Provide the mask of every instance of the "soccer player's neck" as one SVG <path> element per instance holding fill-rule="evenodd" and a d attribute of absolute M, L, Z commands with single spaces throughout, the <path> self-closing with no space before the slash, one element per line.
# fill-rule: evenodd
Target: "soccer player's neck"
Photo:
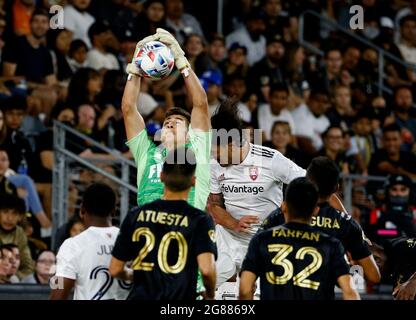
<path fill-rule="evenodd" d="M 103 218 L 99 217 L 89 216 L 86 215 L 84 218 L 84 223 L 86 228 L 93 227 L 104 228 L 111 227 L 112 225 L 111 217 Z"/>
<path fill-rule="evenodd" d="M 321 204 L 329 202 L 330 197 L 320 197 L 318 200 L 318 205 Z"/>
<path fill-rule="evenodd" d="M 182 200 L 187 201 L 190 189 L 184 190 L 185 191 L 176 192 L 172 191 L 165 187 L 164 194 L 162 198 L 162 200 L 168 200 L 172 201 L 177 200 Z"/>

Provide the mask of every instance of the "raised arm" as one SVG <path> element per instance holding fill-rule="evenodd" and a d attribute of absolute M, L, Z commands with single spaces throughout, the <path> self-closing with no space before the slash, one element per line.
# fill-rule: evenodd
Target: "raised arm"
<path fill-rule="evenodd" d="M 127 82 L 125 87 L 121 105 L 123 117 L 124 120 L 127 138 L 129 140 L 133 138 L 139 134 L 145 127 L 145 123 L 143 118 L 138 111 L 137 107 L 137 103 L 140 91 L 141 78 L 138 76 L 133 74 L 129 74 Z"/>
<path fill-rule="evenodd" d="M 210 119 L 207 98 L 205 91 L 201 85 L 198 78 L 191 68 L 189 61 L 186 58 L 184 52 L 175 38 L 167 31 L 161 28 L 157 28 L 156 39 L 168 45 L 174 55 L 176 68 L 182 73 L 187 91 L 190 94 L 193 106 L 191 117 L 191 124 L 194 129 L 199 129 L 204 131 L 208 131 L 210 127 Z"/>
<path fill-rule="evenodd" d="M 193 108 L 191 114 L 191 124 L 193 129 L 199 129 L 205 132 L 209 131 L 210 127 L 210 119 L 208 103 L 206 93 L 201 84 L 198 78 L 192 69 L 189 68 L 189 75 L 186 77 L 183 72 L 184 79 L 187 91 L 191 96 Z"/>

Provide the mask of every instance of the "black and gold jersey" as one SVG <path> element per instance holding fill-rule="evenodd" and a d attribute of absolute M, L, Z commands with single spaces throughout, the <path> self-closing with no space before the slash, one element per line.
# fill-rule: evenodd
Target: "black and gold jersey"
<path fill-rule="evenodd" d="M 416 271 L 416 238 L 401 237 L 394 239 L 388 241 L 384 244 L 385 252 L 388 258 L 388 266 L 392 276 L 393 280 L 393 285 L 394 287 L 407 281 Z"/>
<path fill-rule="evenodd" d="M 260 278 L 260 300 L 326 300 L 334 298 L 334 288 L 337 280 L 340 276 L 349 274 L 349 268 L 344 257 L 344 250 L 340 241 L 305 224 L 295 223 L 289 223 L 260 232 L 254 236 L 249 245 L 248 251 L 241 269 L 252 272 Z"/>
<path fill-rule="evenodd" d="M 345 250 L 349 252 L 353 260 L 359 260 L 367 257 L 371 255 L 364 233 L 360 225 L 349 215 L 330 206 L 328 202 L 318 204 L 320 209 L 317 216 L 312 217 L 311 225 L 321 231 L 340 240 Z M 283 214 L 279 207 L 269 215 L 263 223 L 262 230 L 281 225 L 285 222 Z"/>
<path fill-rule="evenodd" d="M 112 253 L 115 258 L 124 261 L 133 261 L 131 266 L 134 271 L 134 286 L 128 299 L 153 300 L 195 300 L 197 295 L 196 291 L 198 266 L 197 261 L 197 255 L 208 252 L 216 256 L 217 252 L 215 242 L 215 228 L 211 217 L 206 213 L 191 206 L 185 201 L 179 201 L 157 200 L 132 210 L 123 222 Z"/>

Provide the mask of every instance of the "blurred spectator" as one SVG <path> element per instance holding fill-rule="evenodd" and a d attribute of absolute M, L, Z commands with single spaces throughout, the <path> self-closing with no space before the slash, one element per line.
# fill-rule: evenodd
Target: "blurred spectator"
<path fill-rule="evenodd" d="M 380 33 L 378 37 L 374 40 L 375 44 L 381 47 L 385 50 L 402 60 L 404 60 L 401 53 L 394 40 L 394 24 L 392 20 L 388 17 L 381 17 L 380 24 Z M 405 83 L 409 83 L 411 72 L 403 66 L 399 64 L 394 61 L 390 61 L 390 59 L 386 59 L 384 68 L 387 74 L 387 81 L 389 85 L 393 87 Z"/>
<path fill-rule="evenodd" d="M 311 75 L 309 79 L 311 86 L 323 86 L 332 95 L 336 86 L 337 85 L 343 84 L 349 86 L 352 80 L 351 76 L 347 70 L 342 70 L 342 56 L 340 48 L 330 48 L 325 51 L 324 62 L 324 67 L 319 70 L 315 73 Z"/>
<path fill-rule="evenodd" d="M 296 132 L 296 127 L 290 111 L 287 109 L 289 100 L 289 91 L 286 85 L 279 83 L 275 83 L 270 86 L 269 99 L 269 103 L 260 105 L 257 111 L 258 123 L 258 128 L 263 131 L 263 135 L 266 140 L 271 140 L 272 125 L 277 121 L 284 121 L 288 123 L 290 127 L 290 132 Z"/>
<path fill-rule="evenodd" d="M 321 149 L 323 144 L 321 136 L 324 131 L 331 125 L 328 119 L 325 115 L 330 105 L 329 104 L 328 93 L 325 89 L 317 88 L 312 90 L 306 104 L 302 104 L 292 111 L 292 116 L 295 124 L 299 124 L 296 128 L 295 136 L 296 136 L 300 149 L 310 155 L 314 155 Z"/>
<path fill-rule="evenodd" d="M 202 75 L 200 79 L 201 83 L 207 94 L 210 115 L 212 116 L 214 112 L 215 112 L 221 101 L 222 89 L 222 77 L 220 72 L 216 70 L 206 70 Z"/>
<path fill-rule="evenodd" d="M 185 53 L 189 61 L 193 68 L 194 70 L 195 68 L 195 64 L 197 63 L 197 59 L 202 57 L 201 55 L 203 54 L 204 50 L 204 46 L 205 46 L 203 37 L 197 34 L 191 34 L 186 37 L 183 45 Z"/>
<path fill-rule="evenodd" d="M 271 132 L 271 141 L 267 141 L 264 145 L 271 148 L 275 149 L 286 157 L 290 159 L 301 167 L 306 169 L 309 165 L 310 159 L 307 155 L 300 150 L 291 145 L 291 141 L 293 141 L 293 138 L 290 127 L 288 122 L 282 121 L 276 121 L 273 125 Z"/>
<path fill-rule="evenodd" d="M 41 252 L 36 260 L 34 273 L 33 273 L 22 279 L 21 283 L 50 285 L 48 284 L 51 278 L 55 273 L 56 257 L 53 251 L 45 250 Z"/>
<path fill-rule="evenodd" d="M 52 57 L 54 72 L 56 74 L 58 81 L 68 84 L 70 78 L 74 72 L 71 68 L 70 64 L 68 60 L 72 41 L 72 32 L 68 30 L 64 29 L 55 29 L 49 31 L 48 38 L 48 44 Z"/>
<path fill-rule="evenodd" d="M 385 204 L 371 211 L 369 221 L 369 227 L 366 233 L 373 242 L 381 243 L 388 239 L 396 238 L 404 236 L 409 237 L 416 237 L 416 208 L 410 205 L 410 197 L 413 186 L 411 179 L 405 175 L 392 175 L 388 177 L 385 186 Z"/>
<path fill-rule="evenodd" d="M 245 78 L 247 75 L 250 68 L 247 63 L 247 48 L 237 43 L 233 43 L 230 47 L 228 51 L 228 56 L 220 65 L 221 70 L 224 78 L 231 77 L 235 75 Z"/>
<path fill-rule="evenodd" d="M 244 103 L 247 98 L 246 96 L 247 90 L 247 86 L 245 81 L 243 77 L 236 75 L 228 78 L 224 83 L 224 91 L 226 95 L 232 97 L 238 101 L 239 101 L 238 105 L 238 109 L 240 113 L 240 117 L 244 122 L 251 123 L 252 119 L 252 114 L 257 106 L 249 103 Z"/>
<path fill-rule="evenodd" d="M 266 36 L 270 37 L 276 34 L 280 35 L 284 38 L 286 42 L 291 42 L 290 25 L 288 15 L 282 11 L 282 0 L 264 0 L 263 3 L 263 9 L 266 15 Z"/>
<path fill-rule="evenodd" d="M 342 57 L 342 67 L 346 70 L 351 74 L 351 76 L 355 77 L 361 56 L 361 51 L 359 47 L 353 44 L 351 44 L 347 46 L 347 47 L 344 51 Z"/>
<path fill-rule="evenodd" d="M 69 0 L 70 4 L 66 5 L 64 8 L 64 27 L 69 30 L 73 32 L 73 36 L 74 40 L 78 39 L 82 40 L 86 43 L 88 47 L 91 47 L 92 45 L 88 36 L 88 30 L 95 21 L 95 19 L 92 15 L 87 12 L 88 7 L 90 6 L 91 0 Z"/>
<path fill-rule="evenodd" d="M 12 267 L 12 262 L 11 264 L 12 256 L 12 252 L 8 249 L 3 247 L 5 246 L 0 244 L 0 284 L 6 284 L 10 283 L 8 277 L 11 271 Z"/>
<path fill-rule="evenodd" d="M 13 12 L 12 16 L 13 26 L 13 31 L 16 36 L 28 35 L 31 33 L 30 26 L 30 22 L 31 16 L 35 9 L 36 1 L 34 0 L 14 0 L 13 6 L 12 8 Z"/>
<path fill-rule="evenodd" d="M 349 87 L 344 85 L 337 85 L 334 89 L 333 103 L 331 107 L 326 114 L 332 126 L 340 126 L 345 132 L 350 127 L 352 122 L 352 118 L 354 115 L 354 111 L 351 105 L 351 91 Z"/>
<path fill-rule="evenodd" d="M 67 104 L 70 106 L 75 108 L 82 104 L 90 104 L 95 105 L 97 96 L 101 91 L 102 87 L 102 78 L 100 74 L 95 70 L 91 68 L 80 68 L 73 76 L 69 84 Z"/>
<path fill-rule="evenodd" d="M 5 250 L 11 252 L 10 261 L 11 267 L 9 272 L 7 276 L 9 284 L 10 283 L 19 283 L 20 281 L 16 274 L 20 266 L 20 254 L 19 247 L 12 243 L 8 243 L 10 244 L 6 244 L 1 247 L 1 250 Z"/>
<path fill-rule="evenodd" d="M 183 0 L 166 0 L 165 4 L 166 6 L 166 26 L 173 31 L 173 34 L 179 43 L 183 45 L 185 38 L 191 34 L 197 34 L 202 37 L 204 36 L 200 25 L 197 19 L 191 15 L 184 12 L 184 5 Z"/>
<path fill-rule="evenodd" d="M 26 108 L 26 103 L 24 99 L 13 97 L 6 101 L 3 108 L 4 116 L 4 122 L 7 128 L 6 131 L 6 138 L 0 146 L 2 149 L 6 150 L 9 155 L 10 163 L 10 168 L 14 170 L 15 172 L 23 174 L 31 173 L 33 158 L 32 148 L 28 140 L 20 130 L 21 125 L 22 125 Z"/>
<path fill-rule="evenodd" d="M 201 60 L 196 62 L 196 69 L 195 71 L 197 75 L 201 75 L 203 71 L 210 70 L 216 70 L 220 71 L 220 63 L 225 59 L 226 55 L 225 39 L 222 35 L 218 34 L 213 34 L 210 38 L 206 49 L 206 53 Z"/>
<path fill-rule="evenodd" d="M 276 35 L 267 40 L 266 55 L 262 60 L 253 65 L 248 75 L 248 81 L 250 92 L 256 94 L 260 102 L 269 102 L 269 94 L 270 86 L 276 83 L 285 83 L 285 78 L 283 64 L 283 60 L 285 53 L 285 48 L 280 35 Z"/>
<path fill-rule="evenodd" d="M 136 38 L 136 41 L 150 35 L 155 33 L 157 28 L 166 28 L 165 15 L 165 0 L 147 0 L 144 4 L 144 11 L 138 18 L 138 25 L 137 30 L 138 34 Z"/>
<path fill-rule="evenodd" d="M 230 48 L 232 44 L 237 43 L 247 48 L 247 63 L 251 66 L 262 59 L 266 53 L 266 39 L 263 34 L 266 30 L 266 26 L 264 20 L 264 15 L 261 11 L 257 10 L 253 10 L 249 12 L 246 18 L 246 24 L 240 28 L 230 34 L 226 38 L 226 44 L 227 48 Z"/>
<path fill-rule="evenodd" d="M 47 12 L 42 10 L 36 9 L 33 14 L 30 21 L 31 34 L 24 36 L 18 37 L 14 43 L 7 44 L 4 50 L 2 59 L 3 61 L 3 76 L 8 77 L 23 76 L 28 83 L 28 87 L 34 89 L 38 88 L 50 90 L 50 86 L 55 85 L 57 81 L 53 68 L 52 59 L 48 49 L 45 45 L 47 32 L 49 29 L 49 16 Z M 49 96 L 52 93 L 48 92 Z"/>
<path fill-rule="evenodd" d="M 327 157 L 332 160 L 336 163 L 341 173 L 345 174 L 349 174 L 349 164 L 345 153 L 343 139 L 344 138 L 342 129 L 338 126 L 330 126 L 327 130 L 322 133 L 323 147 L 318 153 L 318 156 L 323 156 Z"/>
<path fill-rule="evenodd" d="M 67 239 L 76 236 L 85 230 L 85 226 L 82 220 L 79 216 L 78 214 L 73 214 L 75 215 L 71 217 L 69 221 L 60 227 L 57 231 L 56 235 L 56 239 L 54 251 L 58 251 L 63 242 Z"/>
<path fill-rule="evenodd" d="M 370 109 L 361 109 L 357 114 L 352 125 L 353 134 L 350 138 L 350 147 L 347 151 L 347 156 L 353 156 L 355 157 L 361 174 L 367 175 L 368 171 L 367 168 L 370 162 L 372 155 L 375 151 L 377 147 L 371 137 L 373 130 L 371 121 L 374 116 Z"/>
<path fill-rule="evenodd" d="M 9 161 L 8 157 L 7 152 L 6 152 L 0 148 L 0 195 L 3 194 L 7 194 L 16 195 L 17 197 L 17 192 L 16 188 L 13 183 L 12 183 L 6 178 L 6 174 L 9 168 Z"/>
<path fill-rule="evenodd" d="M 111 36 L 111 32 L 110 27 L 106 24 L 102 22 L 97 21 L 91 25 L 88 31 L 88 35 L 90 39 L 92 45 L 92 49 L 88 52 L 87 57 L 87 66 L 92 68 L 98 71 L 109 70 L 118 70 L 119 66 L 118 62 L 116 58 L 113 54 L 109 52 L 110 47 L 108 46 L 110 45 L 109 41 Z"/>
<path fill-rule="evenodd" d="M 412 90 L 411 87 L 405 86 L 400 86 L 395 88 L 393 98 L 394 96 L 394 107 L 393 112 L 395 120 L 395 123 L 397 123 L 401 129 L 402 140 L 403 142 L 402 148 L 407 151 L 411 151 L 416 141 L 416 119 L 412 118 L 410 113 L 412 108 L 413 102 Z"/>
<path fill-rule="evenodd" d="M 385 176 L 389 174 L 398 174 L 407 175 L 413 179 L 416 179 L 416 168 L 414 164 L 416 163 L 416 156 L 409 152 L 399 150 L 402 143 L 400 127 L 396 124 L 392 124 L 383 128 L 383 148 L 376 152 L 372 157 L 369 166 L 369 175 Z"/>
<path fill-rule="evenodd" d="M 4 178 L 4 177 L 14 185 L 20 198 L 24 199 L 26 204 L 26 209 L 33 213 L 36 217 L 41 225 L 42 229 L 42 237 L 46 237 L 50 236 L 50 231 L 51 223 L 44 211 L 41 204 L 35 185 L 33 181 L 29 176 L 21 174 L 17 174 L 11 170 L 10 171 L 9 164 L 8 155 L 6 151 L 0 149 L 0 178 Z"/>
<path fill-rule="evenodd" d="M 23 229 L 18 224 L 24 216 L 25 212 L 25 202 L 16 196 L 10 195 L 0 195 L 0 242 L 4 244 L 12 243 L 16 244 L 19 248 L 21 260 L 21 264 L 17 273 L 17 276 L 21 279 L 30 274 L 33 270 L 33 263 L 28 245 L 28 241 Z"/>
<path fill-rule="evenodd" d="M 400 39 L 397 45 L 405 61 L 409 63 L 416 64 L 416 15 L 410 15 L 403 17 L 400 21 Z"/>
<path fill-rule="evenodd" d="M 78 39 L 71 42 L 70 48 L 68 56 L 68 61 L 70 66 L 73 73 L 76 73 L 79 69 L 88 67 L 87 66 L 87 60 L 88 48 L 85 42 L 81 40 Z"/>
<path fill-rule="evenodd" d="M 305 101 L 308 97 L 310 92 L 310 88 L 309 84 L 307 80 L 307 75 L 309 71 L 306 66 L 306 57 L 304 48 L 301 45 L 293 44 L 285 48 L 285 53 L 283 66 L 284 68 L 284 74 L 287 82 L 289 86 L 292 100 L 290 104 L 294 107 L 296 107 Z"/>

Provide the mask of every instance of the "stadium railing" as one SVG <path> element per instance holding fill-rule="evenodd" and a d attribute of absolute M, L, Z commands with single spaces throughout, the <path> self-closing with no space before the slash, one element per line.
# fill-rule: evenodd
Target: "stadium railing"
<path fill-rule="evenodd" d="M 72 128 L 55 120 L 53 129 L 54 131 L 54 138 L 53 147 L 54 153 L 52 209 L 53 224 L 52 247 L 54 247 L 55 236 L 58 228 L 67 222 L 68 216 L 69 194 L 69 188 L 71 180 L 74 175 L 75 168 L 83 168 L 97 175 L 100 179 L 104 179 L 119 189 L 119 202 L 120 222 L 125 217 L 130 208 L 130 193 L 136 195 L 137 191 L 136 186 L 130 182 L 135 181 L 136 167 L 134 162 L 122 156 L 120 152 L 116 150 L 108 148 L 87 136 Z M 66 148 L 67 143 L 71 136 L 88 142 L 97 152 L 112 156 L 112 160 L 104 160 L 84 158 Z M 107 166 L 116 167 L 116 169 L 112 172 L 101 167 L 103 164 Z"/>
<path fill-rule="evenodd" d="M 412 69 L 416 73 L 416 65 L 406 62 L 361 36 L 354 33 L 340 25 L 335 21 L 323 15 L 310 10 L 306 10 L 300 14 L 299 21 L 299 43 L 307 49 L 318 55 L 323 56 L 324 52 L 318 48 L 311 42 L 305 39 L 305 16 L 311 15 L 317 19 L 326 26 L 334 29 L 366 46 L 376 50 L 378 57 L 378 80 L 376 85 L 378 89 L 378 94 L 380 95 L 384 92 L 392 95 L 392 89 L 386 86 L 384 81 L 385 77 L 384 66 L 386 59 L 391 60 L 400 65 L 408 69 Z"/>

